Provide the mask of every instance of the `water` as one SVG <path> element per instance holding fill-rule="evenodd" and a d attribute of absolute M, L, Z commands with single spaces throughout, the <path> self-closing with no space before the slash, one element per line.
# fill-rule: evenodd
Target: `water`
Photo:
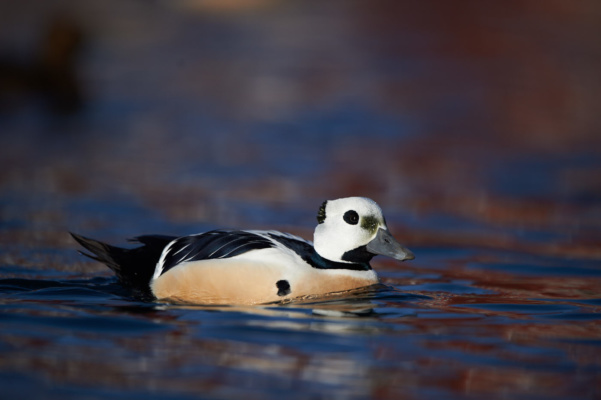
<path fill-rule="evenodd" d="M 229 398 L 233 397 L 270 398 L 287 394 L 295 398 L 377 398 L 437 396 L 457 398 L 502 397 L 509 393 L 518 398 L 594 398 L 598 395 L 600 342 L 599 311 L 600 300 L 591 296 L 600 286 L 589 278 L 531 278 L 507 288 L 511 275 L 487 281 L 465 271 L 439 273 L 411 268 L 389 278 L 384 270 L 382 276 L 387 285 L 329 301 L 281 306 L 249 307 L 212 307 L 151 304 L 137 302 L 127 297 L 111 277 L 81 278 L 58 277 L 43 279 L 6 278 L 0 281 L 2 296 L 3 387 L 7 396 L 56 398 L 63 396 L 98 398 L 109 394 L 121 397 Z M 447 252 L 450 263 L 457 259 Z"/>
<path fill-rule="evenodd" d="M 529 1 L 496 7 L 475 2 L 372 2 L 336 1 L 324 3 L 252 1 L 225 8 L 222 2 L 25 1 L 0 6 L 0 291 L 0 383 L 2 398 L 252 399 L 291 398 L 595 399 L 601 397 L 601 141 L 599 119 L 600 11 L 595 1 L 543 6 Z M 186 234 L 217 228 L 280 229 L 311 239 L 317 209 L 323 200 L 351 195 L 372 196 L 382 207 L 393 234 L 416 254 L 416 260 L 402 263 L 378 257 L 372 262 L 381 279 L 381 285 L 334 298 L 260 307 L 210 307 L 139 302 L 118 285 L 107 268 L 79 255 L 68 230 L 122 245 L 125 238 L 147 233 Z M 39 83 L 38 73 L 13 73 L 34 68 L 38 45 L 49 26 L 80 43 L 73 64 L 64 63 L 63 90 Z"/>

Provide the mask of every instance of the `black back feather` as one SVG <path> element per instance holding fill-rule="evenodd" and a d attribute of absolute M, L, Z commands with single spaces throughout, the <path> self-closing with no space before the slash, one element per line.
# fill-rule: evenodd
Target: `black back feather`
<path fill-rule="evenodd" d="M 229 258 L 249 251 L 267 248 L 274 247 L 274 243 L 268 239 L 256 234 L 249 232 L 237 230 L 215 230 L 200 234 L 181 237 L 171 244 L 164 257 L 162 273 L 164 273 L 175 266 L 183 262 L 197 261 L 211 259 Z"/>
<path fill-rule="evenodd" d="M 149 285 L 151 279 L 154 273 L 155 267 L 160 258 L 162 252 L 167 244 L 177 238 L 173 236 L 153 235 L 141 236 L 131 239 L 132 242 L 142 243 L 143 246 L 131 249 L 126 249 L 117 247 L 92 239 L 71 233 L 72 237 L 81 245 L 91 253 L 79 252 L 82 254 L 107 265 L 110 269 L 114 271 L 121 284 L 132 289 L 135 295 L 147 299 L 153 298 Z"/>

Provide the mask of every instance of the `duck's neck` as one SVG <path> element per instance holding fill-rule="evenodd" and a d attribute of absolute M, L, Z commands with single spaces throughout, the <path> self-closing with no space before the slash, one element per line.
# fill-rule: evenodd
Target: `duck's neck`
<path fill-rule="evenodd" d="M 270 235 L 273 239 L 278 241 L 296 253 L 306 262 L 314 268 L 321 269 L 343 269 L 359 271 L 367 271 L 372 269 L 368 261 L 374 256 L 365 249 L 359 248 L 344 254 L 342 259 L 346 262 L 338 261 L 332 261 L 321 256 L 310 243 L 278 235 Z M 344 257 L 348 254 L 348 258 Z"/>
<path fill-rule="evenodd" d="M 304 260 L 309 263 L 312 267 L 320 269 L 344 269 L 360 271 L 364 271 L 371 270 L 371 267 L 368 261 L 372 258 L 361 260 L 355 260 L 347 262 L 341 262 L 333 261 L 326 259 L 321 256 L 314 250 L 312 256 L 308 259 L 303 257 Z M 344 256 L 350 252 L 348 252 L 343 255 L 343 260 L 345 260 Z"/>
<path fill-rule="evenodd" d="M 374 254 L 369 252 L 366 245 L 364 245 L 344 253 L 341 258 L 344 261 L 355 263 L 360 263 L 358 264 L 364 263 L 369 264 L 370 260 L 374 257 Z"/>

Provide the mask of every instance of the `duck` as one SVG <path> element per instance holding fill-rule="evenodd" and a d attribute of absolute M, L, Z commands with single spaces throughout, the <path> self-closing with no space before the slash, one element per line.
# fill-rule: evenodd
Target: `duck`
<path fill-rule="evenodd" d="M 120 283 L 141 298 L 167 303 L 179 303 L 209 305 L 253 305 L 290 302 L 296 299 L 316 298 L 379 284 L 379 278 L 369 263 L 374 256 L 380 255 L 403 261 L 415 259 L 414 254 L 394 238 L 387 225 L 381 209 L 375 201 L 364 197 L 349 197 L 323 201 L 317 213 L 317 223 L 312 242 L 291 234 L 274 231 L 220 229 L 186 236 L 146 235 L 134 237 L 128 241 L 142 245 L 134 248 L 121 248 L 70 232 L 72 236 L 87 252 L 80 253 L 106 265 L 114 272 Z"/>

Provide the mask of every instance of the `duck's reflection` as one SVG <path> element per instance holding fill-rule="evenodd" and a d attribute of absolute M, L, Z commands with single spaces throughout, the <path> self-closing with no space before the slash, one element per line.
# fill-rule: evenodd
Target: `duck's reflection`
<path fill-rule="evenodd" d="M 388 297 L 396 295 L 402 297 L 406 295 L 382 284 L 378 284 L 363 288 L 350 291 L 330 294 L 327 298 L 321 297 L 304 298 L 282 304 L 272 304 L 253 306 L 228 306 L 181 304 L 162 304 L 154 306 L 157 311 L 180 310 L 198 310 L 251 315 L 255 318 L 246 318 L 236 319 L 237 323 L 242 323 L 244 328 L 259 329 L 270 331 L 280 330 L 302 332 L 343 333 L 375 333 L 385 329 L 383 324 L 379 324 L 381 314 L 375 309 L 380 305 L 374 300 L 383 295 Z M 185 319 L 192 319 L 201 318 L 203 314 L 186 314 Z M 201 325 L 207 321 L 203 319 L 198 321 Z M 414 315 L 412 310 L 406 315 Z"/>

